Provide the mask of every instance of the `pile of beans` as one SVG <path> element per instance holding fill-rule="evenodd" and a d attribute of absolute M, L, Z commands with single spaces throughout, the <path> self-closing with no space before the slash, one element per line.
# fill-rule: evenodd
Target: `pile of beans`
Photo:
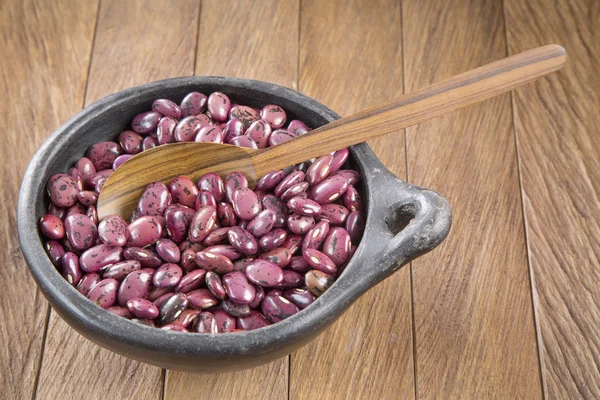
<path fill-rule="evenodd" d="M 345 149 L 287 169 L 270 172 L 260 180 L 255 190 L 249 189 L 246 176 L 234 171 L 224 179 L 213 173 L 204 174 L 196 183 L 183 176 L 174 178 L 168 185 L 158 182 L 148 185 L 128 223 L 119 215 L 110 215 L 99 222 L 95 206 L 104 182 L 117 167 L 137 153 L 167 143 L 187 141 L 222 143 L 257 148 L 276 145 L 311 130 L 299 120 L 293 120 L 285 127 L 287 116 L 282 108 L 270 104 L 260 110 L 233 104 L 225 94 L 217 92 L 207 96 L 193 91 L 178 105 L 167 99 L 154 100 L 152 110 L 138 115 L 132 120 L 131 129 L 120 133 L 117 142 L 95 143 L 68 173 L 52 175 L 47 185 L 50 202 L 47 214 L 39 222 L 49 256 L 64 278 L 86 297 L 108 311 L 137 322 L 169 330 L 204 333 L 219 333 L 252 330 L 281 321 L 305 308 L 332 285 L 352 256 L 360 240 L 364 226 L 360 197 L 355 187 L 360 177 L 357 171 L 342 168 L 350 152 Z"/>

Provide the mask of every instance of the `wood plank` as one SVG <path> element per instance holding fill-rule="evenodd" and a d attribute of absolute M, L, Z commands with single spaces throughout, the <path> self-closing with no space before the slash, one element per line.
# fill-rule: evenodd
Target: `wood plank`
<path fill-rule="evenodd" d="M 91 64 L 86 99 L 86 105 L 107 95 L 133 85 L 176 76 L 189 75 L 193 72 L 194 54 L 199 7 L 198 0 L 149 0 L 142 2 L 122 2 L 118 0 L 102 0 Z M 38 398 L 56 399 L 71 398 L 99 399 L 107 397 L 133 399 L 158 399 L 162 397 L 163 375 L 161 369 L 125 358 L 108 351 L 88 341 L 66 325 L 55 313 L 51 314 L 38 391 Z M 56 379 L 56 371 L 60 371 L 61 379 Z"/>
<path fill-rule="evenodd" d="M 203 0 L 200 21 L 199 41 L 195 75 L 209 75 L 241 77 L 266 81 L 294 88 L 297 86 L 298 34 L 299 1 L 284 0 Z M 249 370 L 234 373 L 204 376 L 167 370 L 165 388 L 165 399 L 179 399 L 184 395 L 214 399 L 288 399 L 288 356 L 269 364 Z"/>
<path fill-rule="evenodd" d="M 0 93 L 3 100 L 0 104 L 0 118 L 6 122 L 0 152 L 2 163 L 0 175 L 0 225 L 2 229 L 0 236 L 0 281 L 6 283 L 0 296 L 0 361 L 0 397 L 8 399 L 33 398 L 38 376 L 49 307 L 30 276 L 19 248 L 16 226 L 16 207 L 19 188 L 24 171 L 32 155 L 40 144 L 49 136 L 53 128 L 64 122 L 82 106 L 97 9 L 97 0 L 82 1 L 66 0 L 39 3 L 31 1 L 2 1 L 0 16 Z"/>
<path fill-rule="evenodd" d="M 298 24 L 299 0 L 203 0 L 196 67 L 196 75 L 232 76 L 266 81 L 293 88 L 297 88 L 298 36 Z"/>
<path fill-rule="evenodd" d="M 581 0 L 560 0 L 552 2 L 537 0 L 525 2 L 508 0 L 505 4 L 509 53 L 515 53 L 544 43 L 559 43 L 567 49 L 568 61 L 563 71 L 548 78 L 514 92 L 515 119 L 530 261 L 533 272 L 541 337 L 541 356 L 547 398 L 600 398 L 600 268 L 600 228 L 597 217 L 600 213 L 600 137 L 597 130 L 600 125 L 600 73 L 598 36 L 600 32 L 600 7 L 598 2 Z"/>
<path fill-rule="evenodd" d="M 465 110 L 407 129 L 408 169 L 411 182 L 439 191 L 447 197 L 453 209 L 453 226 L 448 240 L 433 252 L 413 262 L 413 270 L 417 387 L 417 396 L 421 398 L 540 398 L 542 393 L 530 288 L 512 121 L 510 97 L 506 94 Z M 502 2 L 462 0 L 452 2 L 406 0 L 403 4 L 405 79 L 407 92 L 506 56 Z"/>
<path fill-rule="evenodd" d="M 313 342 L 292 355 L 290 399 L 298 399 L 327 397 L 332 398 L 372 399 L 377 398 L 414 398 L 412 348 L 410 272 L 408 266 L 392 276 L 362 297 L 327 331 Z M 301 15 L 300 76 L 299 89 L 335 110 L 344 116 L 401 95 L 403 91 L 400 2 L 391 0 L 366 1 L 360 0 L 334 2 L 330 1 L 309 0 L 302 2 Z M 384 163 L 400 177 L 405 177 L 404 131 L 371 141 L 370 145 Z"/>

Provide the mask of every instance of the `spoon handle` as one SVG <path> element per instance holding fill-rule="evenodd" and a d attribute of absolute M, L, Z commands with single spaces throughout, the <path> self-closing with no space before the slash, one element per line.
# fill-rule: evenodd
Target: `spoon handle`
<path fill-rule="evenodd" d="M 340 119 L 320 128 L 315 129 L 301 136 L 263 151 L 253 156 L 259 175 L 335 151 L 380 136 L 385 135 L 439 116 L 504 93 L 560 69 L 566 61 L 565 49 L 558 45 L 545 45 L 486 65 L 455 76 L 415 92 L 405 95 L 386 103 Z"/>

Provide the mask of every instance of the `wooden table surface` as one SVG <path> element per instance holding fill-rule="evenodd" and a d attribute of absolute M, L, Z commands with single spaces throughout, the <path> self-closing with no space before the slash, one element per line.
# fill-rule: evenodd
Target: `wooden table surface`
<path fill-rule="evenodd" d="M 0 283 L 0 399 L 178 399 L 182 398 L 243 399 L 542 398 L 563 399 L 600 398 L 600 44 L 600 2 L 593 0 L 339 0 L 146 0 L 0 0 L 0 119 L 3 123 L 0 189 Z M 222 375 L 202 376 L 163 370 L 118 356 L 91 343 L 70 329 L 49 307 L 28 273 L 17 239 L 15 212 L 19 184 L 30 157 L 51 132 L 84 106 L 120 89 L 165 78 L 190 75 L 223 75 L 259 79 L 295 88 L 346 115 L 488 62 L 550 42 L 564 45 L 570 58 L 562 71 L 538 82 L 473 107 L 371 142 L 373 149 L 390 169 L 407 181 L 442 192 L 453 206 L 454 224 L 448 238 L 440 247 L 409 265 L 362 297 L 328 332 L 289 357 L 252 370 Z"/>

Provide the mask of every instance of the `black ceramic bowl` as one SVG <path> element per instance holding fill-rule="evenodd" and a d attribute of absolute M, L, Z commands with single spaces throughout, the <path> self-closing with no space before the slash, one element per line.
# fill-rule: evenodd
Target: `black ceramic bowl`
<path fill-rule="evenodd" d="M 310 341 L 327 328 L 361 295 L 413 259 L 436 247 L 447 236 L 451 223 L 451 212 L 447 201 L 437 193 L 405 183 L 390 173 L 365 143 L 352 148 L 350 161 L 362 174 L 360 192 L 366 207 L 366 227 L 364 236 L 351 262 L 331 288 L 306 309 L 279 323 L 254 331 L 218 335 L 182 333 L 157 329 L 131 322 L 105 311 L 88 300 L 70 285 L 57 271 L 46 254 L 37 226 L 48 205 L 45 186 L 50 176 L 67 170 L 94 143 L 115 139 L 137 113 L 148 110 L 155 98 L 169 98 L 179 103 L 184 95 L 192 91 L 207 93 L 220 90 L 230 96 L 234 102 L 259 107 L 268 104 L 278 104 L 288 112 L 288 119 L 300 119 L 312 127 L 320 126 L 340 117 L 316 101 L 290 89 L 258 81 L 216 77 L 186 77 L 166 80 L 131 88 L 105 98 L 84 109 L 52 134 L 34 155 L 23 178 L 18 205 L 18 231 L 22 250 L 39 287 L 54 309 L 70 326 L 95 343 L 122 355 L 165 368 L 206 373 L 214 373 L 244 369 L 266 363 L 291 353 Z"/>

